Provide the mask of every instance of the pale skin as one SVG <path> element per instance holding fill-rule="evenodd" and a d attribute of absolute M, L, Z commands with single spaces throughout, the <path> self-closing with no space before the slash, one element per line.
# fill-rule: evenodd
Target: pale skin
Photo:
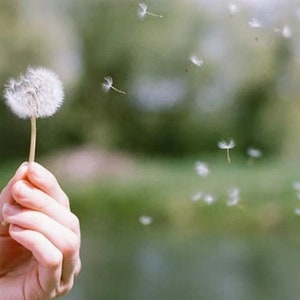
<path fill-rule="evenodd" d="M 36 163 L 23 163 L 0 194 L 0 287 L 1 299 L 14 300 L 43 300 L 54 299 L 69 292 L 73 286 L 74 278 L 78 275 L 81 265 L 79 253 L 80 249 L 80 230 L 78 218 L 71 212 L 68 198 L 59 185 L 56 179 L 47 169 Z"/>

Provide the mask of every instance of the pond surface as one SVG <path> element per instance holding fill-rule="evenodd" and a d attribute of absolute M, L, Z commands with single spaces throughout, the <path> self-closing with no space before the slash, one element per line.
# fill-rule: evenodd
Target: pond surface
<path fill-rule="evenodd" d="M 296 239 L 274 236 L 237 236 L 222 234 L 203 235 L 187 232 L 176 232 L 176 230 L 159 230 L 154 227 L 139 227 L 135 229 L 128 229 L 120 226 L 103 229 L 94 229 L 88 232 L 83 231 L 82 257 L 83 265 L 82 271 L 72 292 L 63 299 L 72 300 L 98 299 L 113 300 L 180 300 L 184 299 L 235 300 L 264 300 L 268 299 L 277 300 L 298 300 L 300 296 L 300 241 Z"/>

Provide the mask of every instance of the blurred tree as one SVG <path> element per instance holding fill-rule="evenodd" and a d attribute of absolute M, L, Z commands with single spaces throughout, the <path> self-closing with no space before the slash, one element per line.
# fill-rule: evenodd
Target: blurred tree
<path fill-rule="evenodd" d="M 287 64 L 293 69 L 295 43 L 272 30 L 270 23 L 267 29 L 253 29 L 247 25 L 249 9 L 246 5 L 240 13 L 233 16 L 219 3 L 204 6 L 190 0 L 183 5 L 181 1 L 152 1 L 151 11 L 163 14 L 163 18 L 146 17 L 143 21 L 138 19 L 136 13 L 138 5 L 137 1 L 105 0 L 100 1 L 92 0 L 65 1 L 61 15 L 57 13 L 60 2 L 43 2 L 43 8 L 57 7 L 48 12 L 65 21 L 64 16 L 72 14 L 73 30 L 78 36 L 82 69 L 78 83 L 67 96 L 69 100 L 53 120 L 42 121 L 39 125 L 40 130 L 46 138 L 39 139 L 39 154 L 44 153 L 58 147 L 92 143 L 105 147 L 129 151 L 162 155 L 186 155 L 217 151 L 217 141 L 221 139 L 234 138 L 241 149 L 251 146 L 260 147 L 271 153 L 280 150 L 285 141 L 281 137 L 285 132 L 288 121 L 284 115 L 289 108 L 282 103 L 281 86 L 287 86 L 282 74 L 289 78 L 290 70 L 285 68 Z M 0 78 L 4 84 L 7 78 L 23 71 L 30 64 L 48 65 L 56 54 L 48 50 L 54 38 L 45 34 L 42 28 L 33 27 L 21 17 L 20 2 L 2 1 L 0 5 L 2 28 L 0 35 L 1 46 L 0 53 Z M 4 106 L 0 106 L 1 126 L 8 129 L 2 132 L 1 155 L 24 155 L 23 148 L 27 149 L 29 127 L 23 125 L 25 121 L 16 119 Z M 126 97 L 111 91 L 106 94 L 101 87 L 104 76 L 111 76 L 116 86 L 127 92 Z M 205 61 L 200 68 L 189 60 L 192 53 Z M 59 39 L 55 44 L 61 44 Z"/>

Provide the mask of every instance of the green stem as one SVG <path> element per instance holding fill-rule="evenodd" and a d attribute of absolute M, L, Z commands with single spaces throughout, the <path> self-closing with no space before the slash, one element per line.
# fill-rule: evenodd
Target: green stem
<path fill-rule="evenodd" d="M 37 117 L 33 116 L 30 118 L 31 122 L 31 137 L 30 146 L 29 159 L 29 163 L 30 163 L 34 162 L 35 158 L 36 144 L 36 118 Z"/>
<path fill-rule="evenodd" d="M 229 149 L 225 149 L 227 150 L 227 160 L 229 164 L 231 164 L 230 151 Z"/>

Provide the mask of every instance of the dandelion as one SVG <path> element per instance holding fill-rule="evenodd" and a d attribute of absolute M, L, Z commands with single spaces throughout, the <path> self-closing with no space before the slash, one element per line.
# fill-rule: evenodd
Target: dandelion
<path fill-rule="evenodd" d="M 113 81 L 112 77 L 107 76 L 107 77 L 104 78 L 104 82 L 102 84 L 103 90 L 106 92 L 110 91 L 111 89 L 121 94 L 126 95 L 126 92 L 123 91 L 118 89 L 117 88 L 113 86 Z"/>
<path fill-rule="evenodd" d="M 54 114 L 62 104 L 64 99 L 63 85 L 56 74 L 50 70 L 43 67 L 33 68 L 29 67 L 26 71 L 24 75 L 20 75 L 19 79 L 10 79 L 4 90 L 4 96 L 6 103 L 10 108 L 18 117 L 31 120 L 31 138 L 30 147 L 29 162 L 33 162 L 35 159 L 36 137 L 36 119 L 50 116 Z"/>
<path fill-rule="evenodd" d="M 248 25 L 252 28 L 261 28 L 262 26 L 260 22 L 255 19 L 251 19 L 250 21 L 249 19 Z"/>
<path fill-rule="evenodd" d="M 240 197 L 240 192 L 239 188 L 235 187 L 233 188 L 232 188 L 228 190 L 227 205 L 228 206 L 230 207 L 235 206 L 239 203 Z"/>
<path fill-rule="evenodd" d="M 202 162 L 199 161 L 195 163 L 195 170 L 198 175 L 202 177 L 206 177 L 209 173 L 209 169 L 207 164 L 203 162 Z"/>
<path fill-rule="evenodd" d="M 201 200 L 201 199 L 203 195 L 203 193 L 202 192 L 198 192 L 196 193 L 191 197 L 191 201 L 196 202 L 200 200 Z"/>
<path fill-rule="evenodd" d="M 239 9 L 237 5 L 234 3 L 230 3 L 228 6 L 229 11 L 231 16 L 236 15 L 234 14 L 238 13 Z"/>
<path fill-rule="evenodd" d="M 230 154 L 230 149 L 233 149 L 235 147 L 235 143 L 233 139 L 232 139 L 228 142 L 227 142 L 223 140 L 218 142 L 218 145 L 219 149 L 226 150 L 227 152 L 227 160 L 230 165 L 231 161 Z"/>
<path fill-rule="evenodd" d="M 148 6 L 144 3 L 138 3 L 139 8 L 138 6 L 137 14 L 139 19 L 142 19 L 147 15 L 155 17 L 163 18 L 163 16 L 161 15 L 155 14 L 151 12 L 148 10 Z"/>
<path fill-rule="evenodd" d="M 203 65 L 204 61 L 195 55 L 191 55 L 190 58 L 190 60 L 195 66 L 200 67 Z"/>
<path fill-rule="evenodd" d="M 139 217 L 139 221 L 142 225 L 147 226 L 148 226 L 153 222 L 153 218 L 149 216 L 145 215 L 143 215 Z"/>

